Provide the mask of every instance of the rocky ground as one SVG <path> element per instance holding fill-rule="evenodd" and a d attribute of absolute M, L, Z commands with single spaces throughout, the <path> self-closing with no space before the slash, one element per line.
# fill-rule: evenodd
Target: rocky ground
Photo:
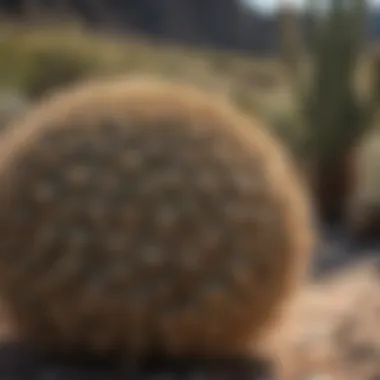
<path fill-rule="evenodd" d="M 356 247 L 336 231 L 332 235 L 324 237 L 313 262 L 310 281 L 299 293 L 290 308 L 287 319 L 281 329 L 276 332 L 274 348 L 281 380 L 380 380 L 380 249 L 376 243 L 369 247 Z"/>

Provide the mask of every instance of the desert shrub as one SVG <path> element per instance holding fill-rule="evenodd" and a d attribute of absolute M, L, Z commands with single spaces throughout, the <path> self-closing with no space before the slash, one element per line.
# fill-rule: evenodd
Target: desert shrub
<path fill-rule="evenodd" d="M 263 60 L 230 52 L 218 52 L 165 45 L 157 46 L 141 40 L 112 38 L 93 34 L 71 25 L 42 27 L 25 27 L 3 24 L 0 28 L 0 85 L 15 89 L 30 98 L 38 98 L 47 92 L 85 78 L 102 75 L 110 75 L 122 73 L 131 74 L 152 74 L 192 83 L 202 88 L 211 90 L 230 99 L 248 114 L 259 114 L 269 126 L 277 132 L 286 143 L 291 143 L 291 149 L 299 144 L 297 135 L 299 124 L 293 122 L 292 100 L 288 90 L 284 94 L 284 79 L 278 64 L 267 59 Z"/>
<path fill-rule="evenodd" d="M 27 96 L 32 99 L 40 98 L 46 93 L 66 85 L 73 83 L 89 76 L 94 69 L 95 64 L 86 57 L 82 57 L 77 55 L 72 55 L 59 50 L 46 50 L 38 52 L 33 56 L 27 80 L 24 86 L 24 91 Z"/>

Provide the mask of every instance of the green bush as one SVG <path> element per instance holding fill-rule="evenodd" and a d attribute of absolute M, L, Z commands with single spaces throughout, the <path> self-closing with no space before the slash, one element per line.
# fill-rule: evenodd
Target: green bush
<path fill-rule="evenodd" d="M 1 25 L 0 30 L 0 87 L 12 88 L 33 99 L 38 98 L 47 92 L 57 88 L 96 74 L 116 71 L 121 65 L 122 58 L 127 64 L 128 61 L 123 54 L 118 52 L 114 43 L 89 35 L 78 29 L 67 27 L 48 28 L 40 27 L 23 27 L 12 25 Z"/>
<path fill-rule="evenodd" d="M 90 75 L 93 70 L 94 72 L 94 64 L 88 59 L 75 55 L 71 55 L 58 50 L 48 50 L 38 52 L 33 56 L 27 80 L 24 84 L 24 91 L 27 97 L 31 99 L 39 98 L 45 94 L 62 86 L 64 86 L 80 80 Z"/>

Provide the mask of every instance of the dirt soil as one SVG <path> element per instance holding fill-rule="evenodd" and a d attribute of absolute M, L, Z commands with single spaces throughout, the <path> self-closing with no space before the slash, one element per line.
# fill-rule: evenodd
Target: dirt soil
<path fill-rule="evenodd" d="M 339 271 L 317 281 L 312 281 L 302 289 L 290 307 L 287 319 L 280 330 L 276 332 L 277 347 L 275 347 L 277 360 L 277 368 L 282 380 L 380 380 L 380 265 L 375 260 L 367 259 Z"/>

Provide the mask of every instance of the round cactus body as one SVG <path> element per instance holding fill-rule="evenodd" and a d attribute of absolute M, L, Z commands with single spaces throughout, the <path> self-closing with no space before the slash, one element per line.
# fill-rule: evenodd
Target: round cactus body
<path fill-rule="evenodd" d="M 258 338 L 276 320 L 280 307 L 304 273 L 312 239 L 308 202 L 287 155 L 277 142 L 254 121 L 246 118 L 225 102 L 215 100 L 193 88 L 159 81 L 132 81 L 121 79 L 82 85 L 55 95 L 30 113 L 24 122 L 10 131 L 0 155 L 0 295 L 21 334 L 50 347 L 68 349 L 78 347 L 92 351 L 120 350 L 125 353 L 140 355 L 156 351 L 171 355 L 198 354 L 222 354 L 239 351 Z"/>

